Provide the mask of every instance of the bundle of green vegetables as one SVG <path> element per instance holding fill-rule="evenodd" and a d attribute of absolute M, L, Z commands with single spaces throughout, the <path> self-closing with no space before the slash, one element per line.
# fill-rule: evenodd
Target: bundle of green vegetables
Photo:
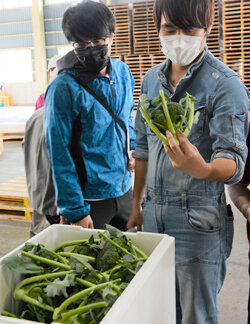
<path fill-rule="evenodd" d="M 177 143 L 179 143 L 178 138 L 176 133 L 178 129 L 183 132 L 186 138 L 189 134 L 192 126 L 194 122 L 194 102 L 198 100 L 189 94 L 187 92 L 185 97 L 180 100 L 179 103 L 171 101 L 170 97 L 162 90 L 160 90 L 160 95 L 154 98 L 151 102 L 151 105 L 155 108 L 151 109 L 150 104 L 148 98 L 146 94 L 142 94 L 140 98 L 141 107 L 140 108 L 141 113 L 144 120 L 148 125 L 153 133 L 159 137 L 162 141 L 168 145 L 168 140 L 165 134 L 167 130 L 171 132 Z"/>
<path fill-rule="evenodd" d="M 14 291 L 14 298 L 24 302 L 25 308 L 19 317 L 6 311 L 2 311 L 1 315 L 47 323 L 56 322 L 72 324 L 92 324 L 100 322 L 147 259 L 147 255 L 137 247 L 120 231 L 110 225 L 106 225 L 106 232 L 98 232 L 100 238 L 96 239 L 92 236 L 87 240 L 72 241 L 63 243 L 51 251 L 41 244 L 35 245 L 27 242 L 20 256 L 13 256 L 5 259 L 4 264 L 10 269 L 18 273 L 24 274 L 28 277 L 20 282 Z"/>

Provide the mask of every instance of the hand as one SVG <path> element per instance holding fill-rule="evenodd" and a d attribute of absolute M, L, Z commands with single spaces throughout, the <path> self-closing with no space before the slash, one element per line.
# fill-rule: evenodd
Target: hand
<path fill-rule="evenodd" d="M 142 231 L 142 219 L 141 208 L 139 204 L 134 207 L 132 207 L 132 210 L 129 219 L 127 223 L 127 229 L 128 229 L 132 228 L 136 226 L 137 227 L 137 231 Z"/>
<path fill-rule="evenodd" d="M 246 217 L 248 221 L 249 223 L 250 221 L 250 207 L 249 206 L 246 213 Z"/>
<path fill-rule="evenodd" d="M 128 163 L 128 170 L 131 172 L 133 172 L 135 168 L 135 160 L 132 156 L 132 150 L 130 153 L 130 157 Z"/>
<path fill-rule="evenodd" d="M 60 224 L 67 224 L 67 221 L 65 217 L 61 216 L 60 217 Z"/>
<path fill-rule="evenodd" d="M 200 179 L 204 179 L 208 177 L 209 171 L 209 164 L 205 162 L 205 161 L 195 146 L 191 144 L 181 131 L 178 131 L 177 133 L 180 145 L 178 145 L 173 136 L 168 130 L 166 133 L 169 142 L 169 146 L 163 143 L 166 153 L 169 157 L 171 161 L 173 167 L 185 173 L 190 175 L 195 178 Z"/>
<path fill-rule="evenodd" d="M 71 224 L 81 226 L 84 228 L 91 228 L 93 229 L 94 227 L 92 219 L 90 215 L 89 215 L 87 216 L 86 216 L 82 219 L 74 223 Z"/>

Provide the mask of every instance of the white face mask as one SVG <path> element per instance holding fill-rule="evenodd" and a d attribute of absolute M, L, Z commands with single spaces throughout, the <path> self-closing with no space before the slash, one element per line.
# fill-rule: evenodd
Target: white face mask
<path fill-rule="evenodd" d="M 162 51 L 166 57 L 170 59 L 173 63 L 180 66 L 184 66 L 188 65 L 194 61 L 196 57 L 200 54 L 200 49 L 201 43 L 204 37 L 205 36 L 189 36 L 181 34 L 177 34 L 179 35 L 161 36 L 160 37 L 162 47 Z"/>

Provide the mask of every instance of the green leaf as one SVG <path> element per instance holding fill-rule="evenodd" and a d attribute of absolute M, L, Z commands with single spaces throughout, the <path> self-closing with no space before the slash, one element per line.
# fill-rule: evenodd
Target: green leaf
<path fill-rule="evenodd" d="M 92 234 L 88 241 L 90 245 L 94 244 L 95 242 L 94 237 Z"/>
<path fill-rule="evenodd" d="M 136 263 L 135 271 L 136 273 L 140 270 L 144 263 L 143 261 L 140 261 Z"/>
<path fill-rule="evenodd" d="M 125 262 L 128 262 L 132 260 L 133 258 L 134 260 L 134 256 L 132 255 L 131 255 L 125 254 L 127 255 L 124 255 L 122 259 L 124 263 Z"/>
<path fill-rule="evenodd" d="M 104 290 L 102 292 L 102 296 L 104 300 L 105 300 L 108 295 L 109 295 L 111 288 L 110 286 L 106 286 Z"/>
<path fill-rule="evenodd" d="M 104 225 L 105 229 L 109 232 L 111 238 L 118 237 L 116 238 L 123 237 L 124 235 L 124 233 L 120 231 L 120 230 L 116 228 L 111 225 L 107 224 Z"/>
<path fill-rule="evenodd" d="M 31 260 L 27 260 L 17 256 L 11 256 L 5 259 L 4 258 L 3 264 L 6 266 L 11 270 L 17 273 L 26 274 L 39 274 L 44 273 L 44 268 L 41 266 L 39 266 L 36 264 Z"/>
<path fill-rule="evenodd" d="M 85 268 L 83 264 L 79 262 L 76 258 L 72 258 L 71 256 L 70 261 L 70 268 L 71 266 L 72 270 L 75 270 L 77 274 L 81 274 L 85 272 Z"/>
<path fill-rule="evenodd" d="M 194 115 L 194 117 L 193 124 L 197 124 L 199 120 L 200 112 L 201 111 L 197 111 Z"/>
<path fill-rule="evenodd" d="M 146 94 L 142 94 L 140 97 L 140 102 L 142 107 L 146 110 L 150 109 L 149 108 L 149 103 L 148 98 Z"/>
<path fill-rule="evenodd" d="M 35 247 L 35 245 L 29 242 L 28 242 L 26 243 L 25 244 L 25 245 L 23 249 L 23 251 L 27 251 L 26 252 L 32 251 Z"/>
<path fill-rule="evenodd" d="M 30 310 L 26 310 L 28 309 L 25 310 L 21 313 L 20 318 L 23 319 L 34 321 L 36 321 L 36 317 L 34 313 Z"/>
<path fill-rule="evenodd" d="M 67 288 L 71 286 L 71 283 L 68 277 L 64 277 L 66 278 L 62 280 L 60 280 L 60 278 L 55 279 L 53 283 L 48 285 L 44 289 L 44 290 L 47 294 L 48 297 L 63 296 L 66 298 L 68 298 Z"/>

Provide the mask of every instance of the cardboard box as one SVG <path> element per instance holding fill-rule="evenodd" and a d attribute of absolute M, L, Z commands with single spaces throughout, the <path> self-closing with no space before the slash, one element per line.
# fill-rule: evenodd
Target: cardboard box
<path fill-rule="evenodd" d="M 102 321 L 101 324 L 176 324 L 175 305 L 175 277 L 174 254 L 174 238 L 163 234 L 144 233 L 138 232 L 136 233 L 126 233 L 133 243 L 135 244 L 150 256 L 138 273 L 130 283 L 126 289 L 118 299 Z M 77 226 L 57 225 L 53 225 L 28 241 L 36 244 L 40 243 L 51 249 L 55 248 L 60 243 L 74 239 L 87 239 L 92 235 L 98 238 L 98 231 L 86 229 Z M 17 310 L 17 303 L 13 298 L 12 293 L 21 277 L 12 272 L 2 265 L 3 259 L 9 256 L 18 254 L 24 245 L 22 245 L 17 248 L 0 259 L 0 311 L 3 309 L 15 313 Z M 0 324 L 19 324 L 38 323 L 33 322 L 0 316 Z"/>

